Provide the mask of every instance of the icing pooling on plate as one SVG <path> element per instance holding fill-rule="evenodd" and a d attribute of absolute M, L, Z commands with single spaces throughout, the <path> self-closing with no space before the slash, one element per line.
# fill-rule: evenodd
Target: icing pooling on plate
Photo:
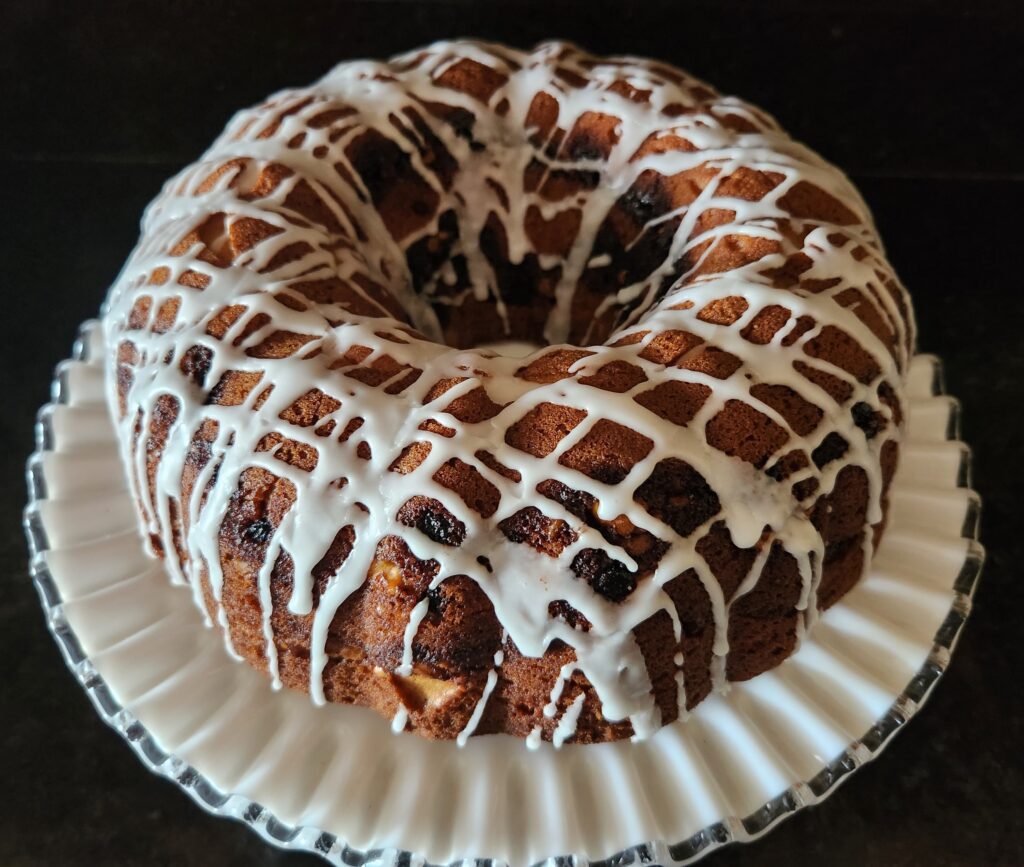
<path fill-rule="evenodd" d="M 383 536 L 399 535 L 417 558 L 438 563 L 432 588 L 454 574 L 470 576 L 487 594 L 511 642 L 526 656 L 540 656 L 556 638 L 571 646 L 608 719 L 629 719 L 639 738 L 661 723 L 633 628 L 663 610 L 680 626 L 663 584 L 692 568 L 713 602 L 716 686 L 724 686 L 728 605 L 754 587 L 775 541 L 801 564 L 803 629 L 813 622 L 824 544 L 792 486 L 812 477 L 825 496 L 846 464 L 862 467 L 870 484 L 868 524 L 882 520 L 881 448 L 900 433 L 878 385 L 900 387 L 913 336 L 904 297 L 883 257 L 864 204 L 846 179 L 752 108 L 661 65 L 630 59 L 603 63 L 561 44 L 542 46 L 532 53 L 463 42 L 439 44 L 391 63 L 344 63 L 311 88 L 281 93 L 266 106 L 239 114 L 202 160 L 172 179 L 147 211 L 140 243 L 111 292 L 104 326 L 120 359 L 110 376 L 112 402 L 125 402 L 119 431 L 144 521 L 200 604 L 203 570 L 217 604 L 222 596 L 221 524 L 246 470 L 259 467 L 290 484 L 295 501 L 261 542 L 267 546 L 259 579 L 268 669 L 278 679 L 270 578 L 280 555 L 292 558 L 294 579 L 288 607 L 295 614 L 312 614 L 310 693 L 322 702 L 327 632 L 336 611 L 365 580 Z M 714 174 L 687 204 L 658 215 L 651 223 L 673 226 L 667 255 L 638 281 L 620 286 L 593 313 L 617 312 L 619 326 L 605 344 L 587 346 L 557 382 L 531 382 L 516 373 L 571 337 L 573 301 L 587 272 L 612 265 L 598 238 L 610 211 L 647 171 L 673 178 L 711 166 Z M 500 217 L 512 263 L 537 253 L 526 227 L 532 219 L 554 220 L 567 211 L 579 214 L 575 241 L 566 255 L 539 252 L 540 268 L 562 267 L 543 334 L 553 345 L 528 355 L 446 347 L 440 313 L 473 297 L 510 322 L 493 263 L 476 243 L 492 214 Z M 349 146 L 370 131 L 400 149 L 438 203 L 434 211 L 455 210 L 468 287 L 452 293 L 452 257 L 414 292 L 407 251 L 438 233 L 437 219 L 411 227 L 388 224 L 351 160 Z M 524 182 L 539 146 L 529 142 L 531 105 L 541 91 L 558 103 L 558 129 L 594 113 L 617 119 L 612 152 L 560 160 L 601 176 L 598 185 L 553 202 Z M 627 552 L 535 488 L 549 479 L 594 495 L 599 519 L 625 518 L 669 545 L 663 557 L 621 602 L 600 596 L 570 568 L 579 552 L 597 549 L 635 574 L 639 565 Z M 751 405 L 787 433 L 784 451 L 812 453 L 834 432 L 849 444 L 843 460 L 796 470 L 783 482 L 708 443 L 707 426 L 735 400 Z M 664 460 L 683 459 L 716 493 L 720 510 L 685 537 L 633 497 Z M 603 420 L 638 430 L 651 446 L 616 483 L 599 481 L 560 461 Z M 724 521 L 737 547 L 761 547 L 753 567 L 729 603 L 696 545 L 715 521 Z M 651 361 L 649 350 L 662 334 L 682 330 L 736 358 L 739 367 L 726 378 Z M 509 429 L 532 411 L 553 404 L 586 413 L 548 455 L 529 454 L 506 441 Z M 497 526 L 527 505 L 569 524 L 575 537 L 555 558 L 507 540 Z M 413 496 L 433 497 L 466 531 L 457 547 L 396 522 L 398 510 Z M 704 404 L 682 425 L 645 409 L 636 399 L 669 380 L 707 387 Z M 750 397 L 755 383 L 783 386 L 823 409 L 823 422 L 801 437 L 777 410 Z M 878 370 L 861 378 L 806 351 L 829 326 L 839 328 L 872 358 Z M 843 225 L 797 218 L 783 203 L 803 182 L 824 191 L 846 210 Z M 776 245 L 777 251 L 722 273 L 701 270 L 718 247 L 738 235 Z M 475 506 L 436 478 L 453 459 L 468 465 L 499 497 L 494 508 Z M 485 99 L 438 83 L 467 60 L 501 71 L 504 79 Z M 350 550 L 315 600 L 314 571 L 343 527 L 355 534 Z M 760 198 L 717 194 L 742 169 L 782 178 Z M 482 388 L 496 409 L 490 419 L 465 424 L 445 409 Z M 645 378 L 622 392 L 586 383 L 614 362 L 637 368 Z M 424 113 L 407 122 L 403 110 L 440 102 L 473 116 L 472 134 Z M 766 309 L 781 306 L 789 315 L 766 344 L 742 336 Z M 313 424 L 287 423 L 297 400 L 316 388 L 325 395 Z M 794 366 L 795 362 L 840 380 L 851 396 L 841 405 Z M 848 410 L 861 403 L 885 419 L 885 435 L 868 438 Z M 417 625 L 428 609 L 425 598 L 411 612 L 400 674 L 411 673 Z M 780 289 L 764 272 L 782 267 L 794 251 L 802 256 L 798 283 Z M 338 277 L 349 297 L 324 302 L 297 288 Z M 551 602 L 565 601 L 592 625 L 585 633 L 548 613 Z M 743 299 L 727 326 L 704 315 L 723 299 Z M 555 740 L 571 738 L 582 704 L 572 701 L 559 722 Z M 458 162 L 458 172 L 427 164 L 433 138 Z M 242 383 L 232 406 L 209 401 L 225 382 Z M 197 448 L 209 456 L 186 491 L 182 479 Z M 894 334 L 889 347 L 868 324 L 865 307 Z M 411 445 L 420 463 L 407 473 L 393 469 Z M 407 312 L 416 330 L 390 317 L 389 295 Z M 481 450 L 517 472 L 512 478 L 476 457 Z M 153 420 L 171 417 L 166 442 L 155 442 Z M 183 557 L 174 557 L 175 515 L 182 526 Z M 703 218 L 725 210 L 734 216 L 709 226 Z M 672 270 L 690 254 L 693 264 L 679 275 Z M 301 466 L 289 461 L 298 451 L 313 458 Z M 586 82 L 568 87 L 562 69 Z M 231 644 L 223 606 L 216 613 Z"/>

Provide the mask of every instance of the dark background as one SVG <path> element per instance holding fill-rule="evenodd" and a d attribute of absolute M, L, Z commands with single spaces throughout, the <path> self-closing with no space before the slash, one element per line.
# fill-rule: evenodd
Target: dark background
<path fill-rule="evenodd" d="M 500 2 L 496 0 L 367 0 L 347 3 L 83 2 L 6 2 L 0 9 L 0 333 L 3 410 L 0 414 L 0 660 L 0 865 L 166 864 L 315 865 L 313 857 L 277 853 L 239 825 L 208 817 L 171 785 L 147 773 L 118 736 L 104 726 L 60 661 L 27 576 L 20 517 L 24 501 L 23 462 L 31 448 L 33 413 L 47 399 L 52 366 L 68 353 L 79 321 L 93 315 L 135 240 L 140 212 L 165 178 L 198 155 L 235 110 L 283 87 L 309 83 L 341 59 L 386 55 L 443 37 L 474 35 L 526 46 L 551 36 L 572 39 L 598 52 L 646 54 L 669 61 L 767 108 L 796 135 L 849 171 L 872 205 L 895 266 L 916 297 L 922 348 L 945 358 L 950 392 L 963 399 L 965 438 L 976 450 L 976 485 L 985 499 L 983 538 L 991 553 L 974 611 L 951 669 L 928 706 L 880 759 L 859 773 L 822 807 L 802 813 L 753 847 L 733 847 L 709 858 L 708 865 L 995 865 L 1024 863 L 1024 773 L 1021 702 L 1024 529 L 1021 522 L 1024 274 L 1020 219 L 1024 214 L 1024 16 L 1017 2 L 936 2 L 887 0 L 736 2 Z"/>

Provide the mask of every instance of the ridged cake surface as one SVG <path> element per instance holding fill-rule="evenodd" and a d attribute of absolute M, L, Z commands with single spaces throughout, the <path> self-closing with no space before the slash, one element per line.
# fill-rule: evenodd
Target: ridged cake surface
<path fill-rule="evenodd" d="M 365 705 L 428 737 L 458 739 L 496 731 L 563 744 L 646 736 L 693 709 L 713 690 L 766 671 L 791 655 L 807 628 L 862 577 L 885 523 L 887 490 L 898 461 L 903 383 L 914 339 L 910 304 L 884 255 L 865 204 L 843 174 L 785 134 L 768 115 L 667 65 L 634 58 L 598 58 L 559 42 L 526 51 L 466 41 L 438 44 L 389 61 L 344 63 L 311 87 L 286 91 L 235 117 L 204 157 L 169 181 L 145 214 L 140 241 L 110 294 L 105 315 L 111 403 L 146 537 L 240 657 L 314 700 Z"/>

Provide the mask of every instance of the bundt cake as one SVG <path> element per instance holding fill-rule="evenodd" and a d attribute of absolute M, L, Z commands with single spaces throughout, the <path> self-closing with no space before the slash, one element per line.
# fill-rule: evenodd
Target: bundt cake
<path fill-rule="evenodd" d="M 912 313 L 860 197 L 842 173 L 787 136 L 766 114 L 665 64 L 629 57 L 597 58 L 565 43 L 545 43 L 531 51 L 460 40 L 383 61 L 343 63 L 312 87 L 286 91 L 235 117 L 205 156 L 169 181 L 144 216 L 141 239 L 106 301 L 110 402 L 146 538 L 240 658 L 314 701 L 369 706 L 403 729 L 446 740 L 499 732 L 557 744 L 645 737 L 686 714 L 713 691 L 771 669 L 792 653 L 817 617 L 859 581 L 885 525 L 887 491 L 898 461 L 904 379 L 914 340 Z"/>

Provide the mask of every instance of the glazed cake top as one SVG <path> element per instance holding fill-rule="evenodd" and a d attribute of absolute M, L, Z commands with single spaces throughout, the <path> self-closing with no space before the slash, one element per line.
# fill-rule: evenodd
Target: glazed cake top
<path fill-rule="evenodd" d="M 662 585 L 695 569 L 714 604 L 717 658 L 728 652 L 724 593 L 699 550 L 711 527 L 724 525 L 736 546 L 759 552 L 739 594 L 753 586 L 776 544 L 799 562 L 806 626 L 813 618 L 824 547 L 809 514 L 846 464 L 862 467 L 870 482 L 869 524 L 882 520 L 881 450 L 900 434 L 899 399 L 914 335 L 909 303 L 884 256 L 866 207 L 848 180 L 756 109 L 666 65 L 633 58 L 600 59 L 558 42 L 526 52 L 475 42 L 440 43 L 388 62 L 344 63 L 308 89 L 288 90 L 237 116 L 203 158 L 170 181 L 145 214 L 141 241 L 109 295 L 104 327 L 118 353 L 110 379 L 123 448 L 143 482 L 136 489 L 151 540 L 170 551 L 175 519 L 187 529 L 167 560 L 198 592 L 203 568 L 218 600 L 222 581 L 220 524 L 247 468 L 262 467 L 284 481 L 284 507 L 256 532 L 269 547 L 260 575 L 270 672 L 277 666 L 269 622 L 270 574 L 280 555 L 293 561 L 292 612 L 313 612 L 310 693 L 321 702 L 327 630 L 337 609 L 365 580 L 382 537 L 398 535 L 416 557 L 436 563 L 434 586 L 451 575 L 469 575 L 487 594 L 508 636 L 525 655 L 540 656 L 556 638 L 570 645 L 610 719 L 629 719 L 639 738 L 657 729 L 660 719 L 632 629 L 661 610 L 678 620 Z M 197 448 L 212 457 L 186 492 L 181 479 Z M 539 347 L 525 358 L 480 345 L 521 340 Z M 426 598 L 409 621 L 402 671 L 412 671 L 412 641 Z M 145 435 L 157 419 L 168 426 L 156 456 Z M 567 712 L 559 738 L 572 735 L 573 717 Z"/>

